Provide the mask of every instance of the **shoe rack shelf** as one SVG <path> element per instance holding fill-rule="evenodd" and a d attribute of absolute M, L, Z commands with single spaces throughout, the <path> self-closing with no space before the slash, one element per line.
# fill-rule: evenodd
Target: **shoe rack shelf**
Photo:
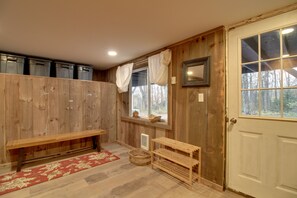
<path fill-rule="evenodd" d="M 163 137 L 159 137 L 161 138 L 152 139 L 151 146 L 151 160 L 152 168 L 158 168 L 179 179 L 183 181 L 192 186 L 192 185 L 197 179 L 200 183 L 201 171 L 201 149 L 200 147 L 178 141 L 169 138 Z"/>

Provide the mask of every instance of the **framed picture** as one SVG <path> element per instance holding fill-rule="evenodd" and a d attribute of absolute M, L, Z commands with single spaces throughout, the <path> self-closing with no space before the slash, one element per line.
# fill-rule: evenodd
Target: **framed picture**
<path fill-rule="evenodd" d="M 182 77 L 182 86 L 210 86 L 210 57 L 202 57 L 204 58 L 199 58 L 185 61 L 183 62 Z"/>

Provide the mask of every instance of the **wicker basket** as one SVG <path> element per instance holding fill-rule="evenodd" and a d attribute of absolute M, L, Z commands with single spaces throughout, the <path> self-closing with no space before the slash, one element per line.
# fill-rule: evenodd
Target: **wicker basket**
<path fill-rule="evenodd" d="M 147 165 L 151 163 L 151 156 L 149 152 L 142 149 L 135 149 L 131 150 L 128 154 L 129 154 L 129 158 L 130 162 L 136 165 L 141 166 Z"/>

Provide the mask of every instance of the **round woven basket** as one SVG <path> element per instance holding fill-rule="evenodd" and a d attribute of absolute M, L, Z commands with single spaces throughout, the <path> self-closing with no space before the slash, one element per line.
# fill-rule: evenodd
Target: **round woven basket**
<path fill-rule="evenodd" d="M 149 152 L 142 149 L 134 149 L 129 152 L 128 151 L 129 157 L 130 162 L 136 165 L 141 166 L 147 165 L 151 163 L 151 156 Z"/>

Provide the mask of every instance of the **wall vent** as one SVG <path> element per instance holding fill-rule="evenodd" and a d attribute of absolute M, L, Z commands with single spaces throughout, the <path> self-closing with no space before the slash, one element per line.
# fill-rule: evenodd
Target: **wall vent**
<path fill-rule="evenodd" d="M 141 134 L 141 148 L 147 150 L 149 150 L 149 135 L 142 133 Z"/>

